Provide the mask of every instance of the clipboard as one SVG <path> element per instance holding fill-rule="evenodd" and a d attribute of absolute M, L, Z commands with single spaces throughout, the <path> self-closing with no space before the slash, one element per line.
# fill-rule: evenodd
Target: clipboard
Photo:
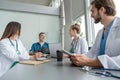
<path fill-rule="evenodd" d="M 48 59 L 47 60 L 39 61 L 34 61 L 36 60 L 32 61 L 34 60 L 21 61 L 18 63 L 22 64 L 35 65 L 41 64 L 44 63 L 52 61 Z"/>
<path fill-rule="evenodd" d="M 42 61 L 36 61 L 29 60 L 25 61 L 21 61 L 18 63 L 22 64 L 35 65 L 43 63 Z"/>

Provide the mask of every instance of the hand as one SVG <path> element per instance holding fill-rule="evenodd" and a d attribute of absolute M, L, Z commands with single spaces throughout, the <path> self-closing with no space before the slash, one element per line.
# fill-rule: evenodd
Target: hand
<path fill-rule="evenodd" d="M 100 61 L 96 58 L 96 59 L 89 58 L 84 55 L 79 55 L 75 54 L 71 56 L 70 59 L 73 64 L 77 66 L 85 66 L 98 67 L 103 67 L 103 66 Z"/>
<path fill-rule="evenodd" d="M 41 52 L 37 52 L 36 54 L 35 52 L 35 59 L 39 58 L 43 55 L 42 54 Z"/>
<path fill-rule="evenodd" d="M 69 58 L 69 56 L 65 54 L 63 54 L 64 59 L 65 58 Z"/>
<path fill-rule="evenodd" d="M 89 64 L 90 58 L 87 57 L 82 55 L 76 54 L 72 55 L 70 58 L 71 62 L 77 66 L 87 66 L 88 62 Z"/>

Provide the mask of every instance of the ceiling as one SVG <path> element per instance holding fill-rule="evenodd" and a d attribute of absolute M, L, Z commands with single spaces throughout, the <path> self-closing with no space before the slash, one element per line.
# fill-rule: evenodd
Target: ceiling
<path fill-rule="evenodd" d="M 28 3 L 33 4 L 42 5 L 49 6 L 49 5 L 51 1 L 51 0 L 5 0 L 7 1 L 12 1 L 17 2 Z M 4 1 L 6 1 L 4 0 L 2 0 Z"/>

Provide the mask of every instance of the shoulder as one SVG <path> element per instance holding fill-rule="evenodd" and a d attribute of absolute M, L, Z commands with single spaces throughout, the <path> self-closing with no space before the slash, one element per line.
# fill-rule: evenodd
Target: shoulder
<path fill-rule="evenodd" d="M 38 45 L 39 43 L 40 42 L 36 42 L 31 45 Z"/>
<path fill-rule="evenodd" d="M 114 20 L 113 25 L 114 27 L 118 27 L 119 26 L 120 28 L 120 17 L 116 17 Z"/>
<path fill-rule="evenodd" d="M 5 39 L 2 39 L 0 42 L 0 48 L 8 48 L 8 50 L 11 45 L 8 38 Z"/>
<path fill-rule="evenodd" d="M 43 44 L 48 45 L 50 44 L 46 42 Z"/>
<path fill-rule="evenodd" d="M 86 39 L 79 37 L 79 41 L 84 42 L 86 42 Z"/>
<path fill-rule="evenodd" d="M 79 43 L 78 41 L 79 45 L 80 45 L 85 48 L 85 47 L 89 47 L 88 46 L 86 39 L 79 37 Z"/>
<path fill-rule="evenodd" d="M 113 21 L 119 22 L 120 21 L 120 17 L 115 17 L 115 20 Z"/>
<path fill-rule="evenodd" d="M 103 32 L 103 28 L 99 30 L 98 33 L 99 34 Z"/>
<path fill-rule="evenodd" d="M 103 33 L 103 28 L 99 30 L 96 37 L 98 37 L 102 35 Z"/>
<path fill-rule="evenodd" d="M 7 38 L 3 39 L 0 41 L 0 44 L 8 44 L 9 43 L 9 39 Z"/>

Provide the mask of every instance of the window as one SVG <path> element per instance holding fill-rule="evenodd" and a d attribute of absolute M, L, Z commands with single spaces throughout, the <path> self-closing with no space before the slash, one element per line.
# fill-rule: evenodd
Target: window
<path fill-rule="evenodd" d="M 114 0 L 116 8 L 117 14 L 116 15 L 120 17 L 120 12 L 119 7 L 120 9 L 120 3 L 119 5 L 120 1 L 120 0 Z"/>
<path fill-rule="evenodd" d="M 85 26 L 85 18 L 83 14 L 82 16 L 75 20 L 74 23 L 78 23 L 80 26 L 81 31 L 80 34 L 81 37 L 86 39 Z"/>
<path fill-rule="evenodd" d="M 51 0 L 50 4 L 49 5 L 49 6 L 54 7 L 59 7 L 60 5 L 61 0 Z"/>

